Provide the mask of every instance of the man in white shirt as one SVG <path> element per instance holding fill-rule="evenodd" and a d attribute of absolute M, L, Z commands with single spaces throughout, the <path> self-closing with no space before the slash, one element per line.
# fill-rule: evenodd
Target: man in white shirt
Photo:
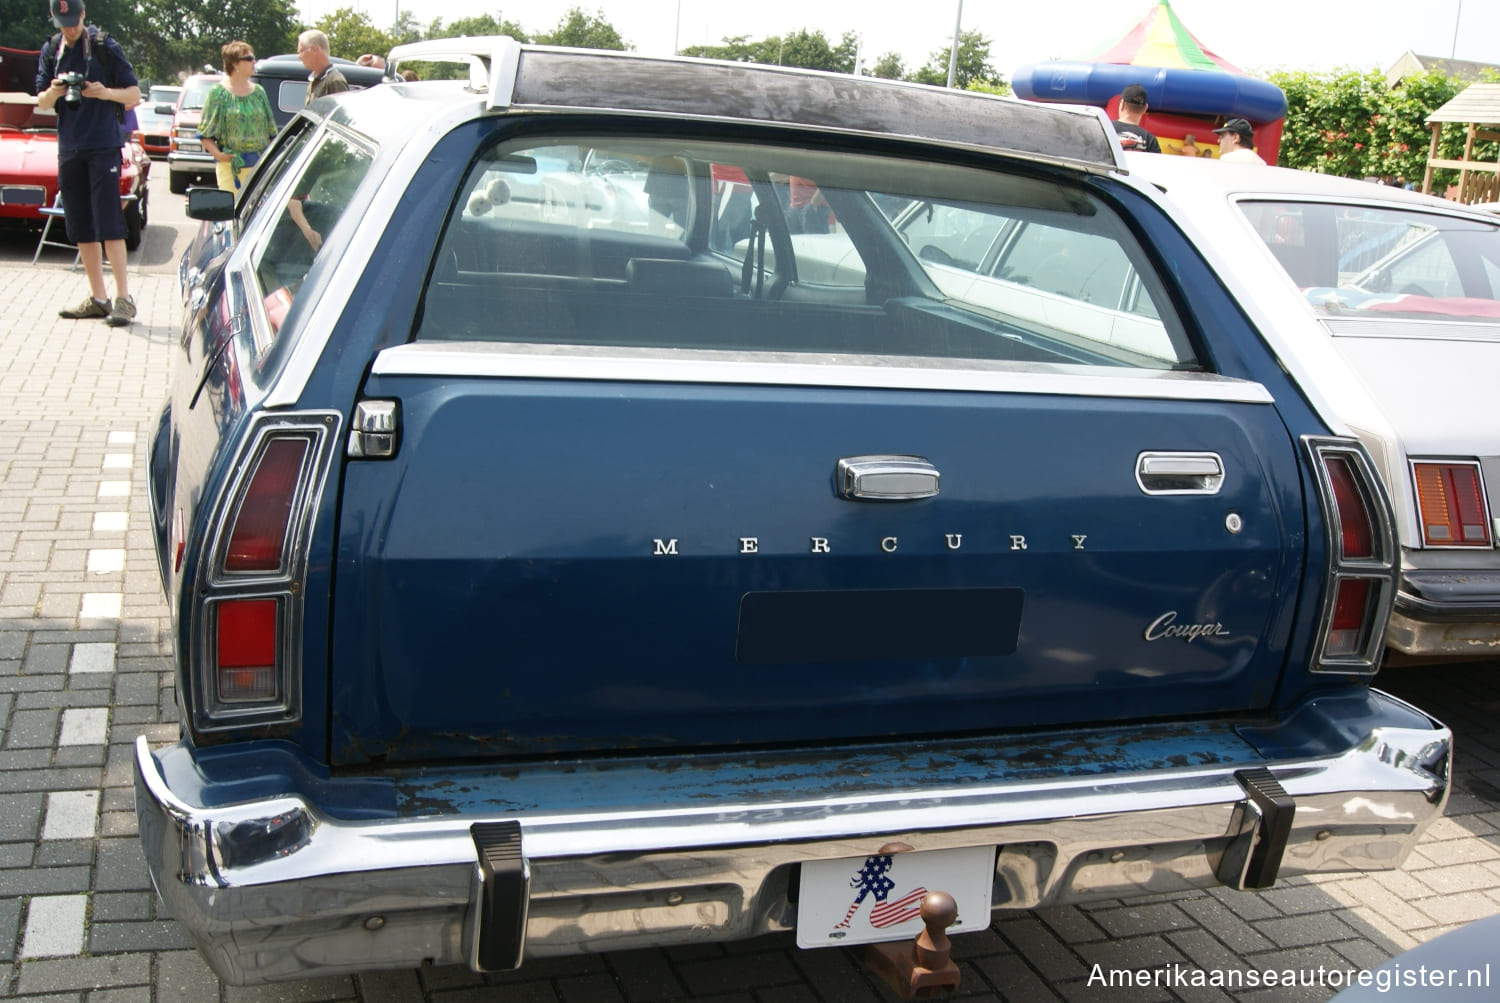
<path fill-rule="evenodd" d="M 1218 160 L 1227 163 L 1239 163 L 1266 166 L 1265 161 L 1255 153 L 1252 127 L 1248 121 L 1242 118 L 1232 118 L 1225 122 L 1224 126 L 1213 130 L 1218 136 L 1220 154 Z"/>

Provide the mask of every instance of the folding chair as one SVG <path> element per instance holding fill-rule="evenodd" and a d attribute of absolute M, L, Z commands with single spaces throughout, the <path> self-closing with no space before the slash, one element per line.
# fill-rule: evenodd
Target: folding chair
<path fill-rule="evenodd" d="M 75 257 L 71 268 L 76 269 L 81 261 L 81 256 L 74 244 L 55 239 L 50 239 L 50 230 L 55 222 L 62 223 L 64 216 L 61 191 L 55 196 L 52 206 L 41 206 L 38 211 L 44 216 L 44 222 L 39 241 L 34 254 L 32 264 L 36 264 L 44 247 L 50 246 L 75 250 Z"/>

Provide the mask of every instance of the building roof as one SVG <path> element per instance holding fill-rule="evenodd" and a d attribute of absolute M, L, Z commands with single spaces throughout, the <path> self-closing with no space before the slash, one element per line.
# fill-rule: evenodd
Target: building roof
<path fill-rule="evenodd" d="M 1426 117 L 1426 123 L 1471 123 L 1483 125 L 1500 125 L 1500 84 L 1473 83 Z"/>
<path fill-rule="evenodd" d="M 1446 76 L 1470 83 L 1479 81 L 1483 71 L 1487 69 L 1500 72 L 1500 64 L 1419 55 L 1407 50 L 1385 71 L 1386 85 L 1393 87 L 1406 77 L 1421 74 L 1431 70 L 1437 70 Z"/>

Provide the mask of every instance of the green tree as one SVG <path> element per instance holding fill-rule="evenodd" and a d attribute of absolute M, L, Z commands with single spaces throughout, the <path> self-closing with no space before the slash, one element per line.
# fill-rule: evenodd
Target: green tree
<path fill-rule="evenodd" d="M 887 52 L 878 59 L 873 66 L 867 70 L 867 75 L 885 79 L 897 80 L 905 78 L 906 72 L 902 57 L 897 52 Z"/>
<path fill-rule="evenodd" d="M 744 62 L 756 62 L 760 61 L 757 57 L 760 51 L 761 43 L 750 43 L 747 35 L 724 37 L 719 45 L 691 45 L 681 49 L 680 54 L 686 56 Z"/>
<path fill-rule="evenodd" d="M 802 29 L 784 35 L 768 37 L 755 46 L 755 62 L 852 74 L 857 46 L 857 37 L 852 33 L 846 33 L 838 47 L 833 46 L 823 32 Z"/>
<path fill-rule="evenodd" d="M 425 37 L 430 39 L 466 36 L 482 36 L 507 35 L 519 42 L 530 42 L 530 37 L 518 23 L 507 20 L 498 20 L 493 16 L 487 14 L 457 20 L 445 26 L 440 18 L 434 20 L 427 28 Z"/>
<path fill-rule="evenodd" d="M 542 44 L 623 51 L 632 48 L 599 10 L 590 15 L 578 7 L 572 7 L 551 32 L 538 34 L 535 39 Z"/>
<path fill-rule="evenodd" d="M 7 47 L 38 51 L 57 30 L 52 23 L 47 5 L 37 0 L 0 0 L 0 43 Z M 141 21 L 131 0 L 90 0 L 86 5 L 86 22 L 100 27 L 118 38 L 134 65 L 137 59 L 134 42 L 141 29 Z"/>
<path fill-rule="evenodd" d="M 1003 80 L 990 61 L 990 40 L 977 29 L 960 31 L 958 50 L 955 65 L 954 83 L 957 88 L 966 89 L 976 82 L 987 83 L 997 86 L 1003 84 Z M 945 87 L 947 82 L 951 45 L 932 52 L 926 65 L 913 73 L 908 79 L 921 83 Z"/>
<path fill-rule="evenodd" d="M 320 19 L 314 26 L 328 36 L 331 55 L 353 60 L 366 53 L 385 54 L 397 43 L 392 33 L 377 29 L 366 14 L 347 7 L 341 7 Z"/>
<path fill-rule="evenodd" d="M 141 0 L 136 8 L 136 31 L 131 36 L 111 27 L 134 63 L 138 78 L 160 80 L 176 79 L 179 73 L 194 72 L 207 65 L 218 71 L 221 66 L 221 46 L 229 41 L 244 40 L 259 54 L 270 55 L 294 51 L 298 25 L 296 11 L 290 0 L 257 0 L 225 6 L 220 0 Z M 92 0 L 87 8 L 91 16 L 99 0 Z"/>
<path fill-rule="evenodd" d="M 1436 71 L 1405 78 L 1391 89 L 1377 70 L 1360 71 L 1347 69 L 1330 72 L 1282 71 L 1269 76 L 1285 93 L 1288 103 L 1278 161 L 1283 166 L 1349 177 L 1401 177 L 1417 183 L 1423 179 L 1432 135 L 1425 118 L 1463 89 L 1463 84 Z M 1463 154 L 1464 130 L 1450 125 L 1443 130 L 1438 157 L 1455 160 Z M 1441 168 L 1434 174 L 1434 190 L 1440 192 L 1456 178 L 1456 171 Z M 1476 146 L 1477 156 L 1495 158 L 1496 146 L 1490 143 Z"/>
<path fill-rule="evenodd" d="M 965 89 L 969 91 L 992 94 L 1002 96 L 1012 94 L 1012 89 L 1009 83 L 1002 79 L 994 80 L 977 80 L 970 83 Z"/>
<path fill-rule="evenodd" d="M 392 28 L 390 34 L 396 44 L 406 44 L 422 40 L 424 36 L 422 28 L 410 10 L 402 10 Z M 378 54 L 384 54 L 384 50 Z"/>

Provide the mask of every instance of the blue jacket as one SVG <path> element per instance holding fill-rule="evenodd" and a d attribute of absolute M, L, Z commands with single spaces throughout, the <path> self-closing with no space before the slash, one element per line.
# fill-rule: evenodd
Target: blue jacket
<path fill-rule="evenodd" d="M 138 86 L 138 80 L 117 41 L 90 25 L 74 46 L 63 46 L 58 35 L 44 45 L 39 56 L 36 84 L 38 94 L 48 88 L 55 77 L 64 72 L 82 72 L 87 80 L 96 80 L 112 88 Z M 59 153 L 90 149 L 117 148 L 121 145 L 118 103 L 109 101 L 85 98 L 75 106 L 60 98 L 56 104 Z M 60 54 L 54 54 L 54 48 L 61 49 Z"/>

